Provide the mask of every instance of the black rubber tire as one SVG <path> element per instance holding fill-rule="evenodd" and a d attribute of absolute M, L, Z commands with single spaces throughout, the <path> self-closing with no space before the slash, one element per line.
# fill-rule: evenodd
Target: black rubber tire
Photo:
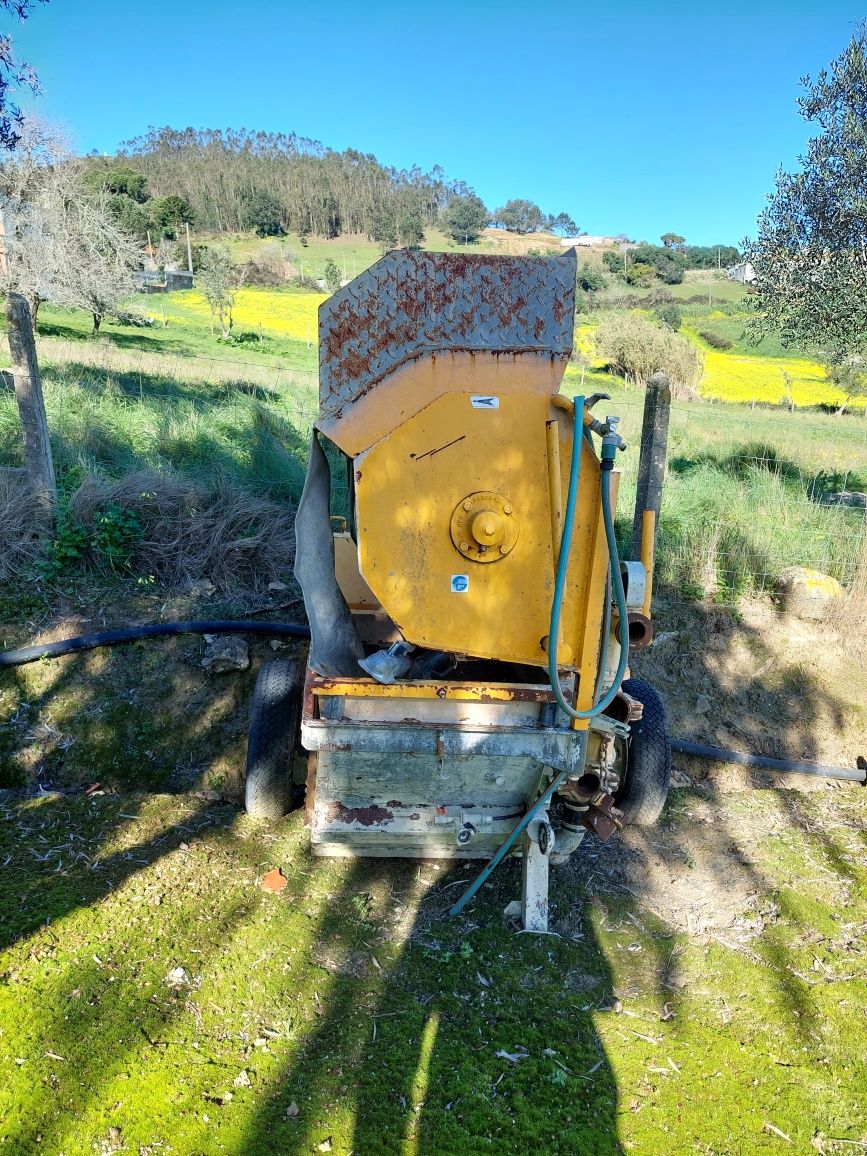
<path fill-rule="evenodd" d="M 251 700 L 245 784 L 245 806 L 247 813 L 256 818 L 274 820 L 282 818 L 297 801 L 292 782 L 292 762 L 301 720 L 303 678 L 301 664 L 289 661 L 265 662 L 260 671 Z"/>
<path fill-rule="evenodd" d="M 658 821 L 666 802 L 671 780 L 671 748 L 665 711 L 661 698 L 652 685 L 640 679 L 629 679 L 622 684 L 624 692 L 641 702 L 644 708 L 642 719 L 632 723 L 625 776 L 615 796 L 616 805 L 622 811 L 626 825 L 650 827 Z"/>

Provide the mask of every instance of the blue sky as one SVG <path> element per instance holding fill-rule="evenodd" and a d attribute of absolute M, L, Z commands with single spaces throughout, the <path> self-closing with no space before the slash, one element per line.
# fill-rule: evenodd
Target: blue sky
<path fill-rule="evenodd" d="M 842 50 L 862 12 L 836 0 L 704 4 L 619 0 L 597 3 L 391 3 L 381 0 L 297 4 L 286 0 L 147 0 L 52 0 L 14 30 L 18 54 L 38 68 L 45 92 L 36 105 L 43 115 L 67 124 L 81 149 L 107 151 L 153 126 L 239 127 L 296 132 L 338 149 L 356 147 L 396 166 L 441 164 L 451 178 L 465 179 L 492 208 L 511 196 L 529 197 L 550 212 L 567 211 L 585 231 L 655 240 L 666 230 L 681 232 L 691 243 L 737 242 L 752 228 L 779 165 L 792 168 L 809 132 L 795 108 L 801 75 L 817 72 Z"/>

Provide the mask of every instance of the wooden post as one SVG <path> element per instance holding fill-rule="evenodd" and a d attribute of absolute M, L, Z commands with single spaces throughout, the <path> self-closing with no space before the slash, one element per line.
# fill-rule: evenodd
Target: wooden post
<path fill-rule="evenodd" d="M 671 392 L 667 376 L 663 373 L 657 373 L 649 377 L 646 388 L 636 498 L 631 546 L 631 558 L 636 559 L 641 557 L 642 526 L 644 511 L 651 510 L 655 515 L 655 523 L 658 528 L 667 452 L 667 440 L 670 414 Z"/>
<path fill-rule="evenodd" d="M 17 293 L 8 293 L 6 303 L 6 319 L 15 391 L 22 427 L 25 463 L 29 484 L 40 512 L 48 525 L 53 527 L 57 502 L 57 490 L 33 330 L 29 307 L 25 298 Z"/>
<path fill-rule="evenodd" d="M 186 242 L 188 262 L 188 271 L 191 275 L 193 272 L 193 264 L 191 248 L 191 243 L 189 222 L 185 222 L 186 228 Z"/>

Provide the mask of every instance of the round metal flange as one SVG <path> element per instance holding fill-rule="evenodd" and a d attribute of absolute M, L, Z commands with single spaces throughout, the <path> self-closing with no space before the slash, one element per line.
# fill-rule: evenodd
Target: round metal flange
<path fill-rule="evenodd" d="M 497 493 L 486 491 L 480 491 L 467 496 L 458 503 L 451 517 L 450 528 L 452 542 L 462 556 L 476 562 L 485 563 L 497 561 L 509 554 L 517 542 L 519 527 L 511 502 Z"/>
<path fill-rule="evenodd" d="M 553 828 L 549 821 L 543 820 L 539 822 L 538 835 L 538 843 L 540 851 L 543 855 L 547 855 L 553 850 L 555 839 Z"/>

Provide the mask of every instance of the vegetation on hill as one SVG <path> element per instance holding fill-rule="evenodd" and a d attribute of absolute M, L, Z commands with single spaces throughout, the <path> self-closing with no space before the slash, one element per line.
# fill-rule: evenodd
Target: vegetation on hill
<path fill-rule="evenodd" d="M 119 155 L 122 166 L 142 174 L 159 194 L 160 202 L 176 196 L 193 211 L 201 227 L 218 233 L 254 230 L 260 237 L 294 231 L 302 237 L 363 234 L 385 247 L 420 244 L 427 228 L 441 223 L 454 239 L 475 240 L 491 215 L 466 182 L 450 180 L 439 165 L 430 171 L 390 169 L 373 156 L 351 148 L 341 153 L 294 134 L 188 129 L 179 131 L 166 126 L 124 144 Z M 577 227 L 568 213 L 547 214 L 527 199 L 512 199 L 494 215 L 503 228 L 525 233 L 550 229 L 576 233 Z M 117 171 L 117 159 L 94 159 L 95 180 Z"/>

